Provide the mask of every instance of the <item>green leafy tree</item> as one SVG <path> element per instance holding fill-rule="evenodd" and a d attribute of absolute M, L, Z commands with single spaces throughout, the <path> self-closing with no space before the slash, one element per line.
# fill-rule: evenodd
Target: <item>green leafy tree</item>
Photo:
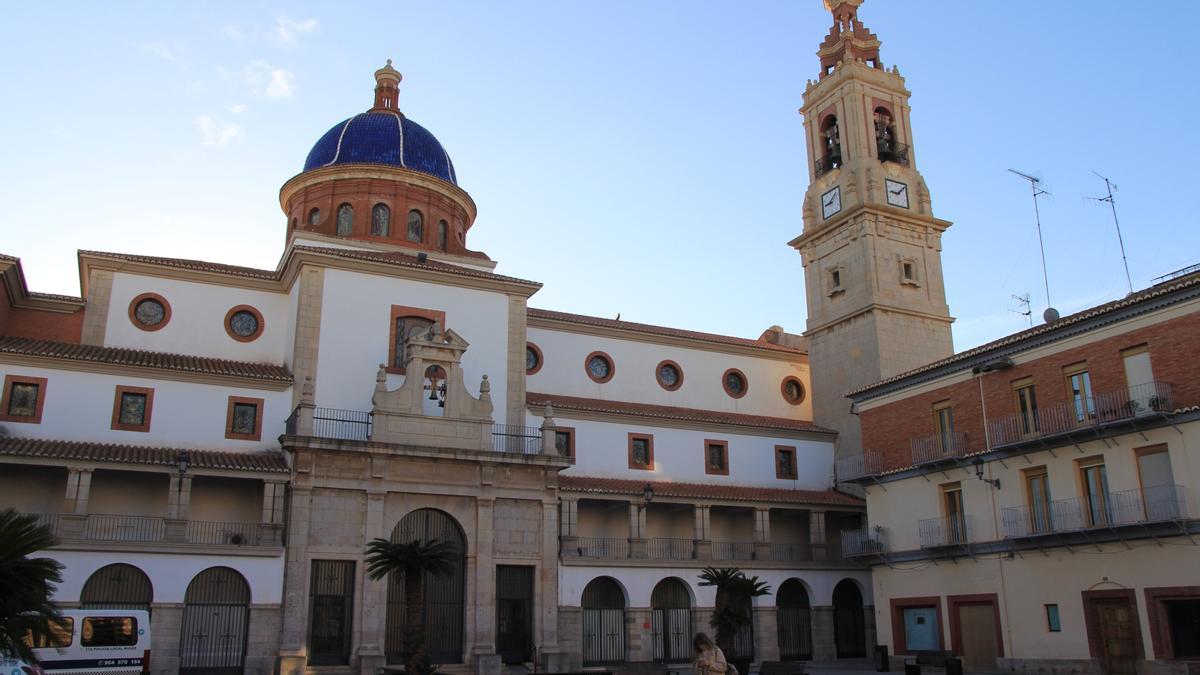
<path fill-rule="evenodd" d="M 752 621 L 749 609 L 751 598 L 772 593 L 771 587 L 756 576 L 748 577 L 738 568 L 721 568 L 705 567 L 699 576 L 701 586 L 715 586 L 717 590 L 714 611 L 710 623 L 716 634 L 716 644 L 730 659 L 738 656 L 734 644 L 735 636 Z"/>
<path fill-rule="evenodd" d="M 35 643 L 48 634 L 50 621 L 61 619 L 59 608 L 50 599 L 57 583 L 61 582 L 62 564 L 48 558 L 30 558 L 33 553 L 53 547 L 57 542 L 49 528 L 39 524 L 36 516 L 21 514 L 13 509 L 0 510 L 0 656 L 17 658 L 30 663 L 37 663 L 36 655 L 25 639 L 31 632 Z"/>
<path fill-rule="evenodd" d="M 376 538 L 367 545 L 366 552 L 367 573 L 372 580 L 379 580 L 392 573 L 401 574 L 405 607 L 405 620 L 402 647 L 407 675 L 431 675 L 435 670 L 426 651 L 426 636 L 424 624 L 424 594 L 423 581 L 425 572 L 441 579 L 453 573 L 460 554 L 456 546 L 448 542 L 437 540 L 414 540 L 408 543 L 392 542 L 386 539 Z"/>

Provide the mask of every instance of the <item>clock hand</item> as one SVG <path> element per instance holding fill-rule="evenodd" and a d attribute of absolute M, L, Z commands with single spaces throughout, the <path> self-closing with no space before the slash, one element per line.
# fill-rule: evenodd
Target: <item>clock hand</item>
<path fill-rule="evenodd" d="M 888 191 L 892 194 L 898 195 L 902 193 L 904 191 L 904 187 L 894 191 Z"/>
<path fill-rule="evenodd" d="M 823 202 L 824 207 L 825 206 L 829 206 L 833 204 L 834 198 L 835 197 L 831 196 L 828 201 Z"/>

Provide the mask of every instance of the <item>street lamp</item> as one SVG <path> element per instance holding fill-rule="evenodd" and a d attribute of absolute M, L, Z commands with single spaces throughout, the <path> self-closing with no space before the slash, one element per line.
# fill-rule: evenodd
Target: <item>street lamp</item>
<path fill-rule="evenodd" d="M 975 470 L 976 478 L 991 485 L 996 489 L 1000 489 L 1000 478 L 990 479 L 984 478 L 984 462 L 982 458 L 976 458 L 973 463 Z"/>

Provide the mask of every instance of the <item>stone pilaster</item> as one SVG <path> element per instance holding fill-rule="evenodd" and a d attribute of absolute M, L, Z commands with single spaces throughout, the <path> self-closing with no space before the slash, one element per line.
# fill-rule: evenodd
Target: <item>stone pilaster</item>
<path fill-rule="evenodd" d="M 278 675 L 305 675 L 307 667 L 308 588 L 311 563 L 307 551 L 311 519 L 311 489 L 293 487 L 288 517 L 289 532 L 285 566 L 282 628 L 280 632 L 279 658 L 277 671 Z"/>
<path fill-rule="evenodd" d="M 171 474 L 169 480 L 168 511 L 168 518 L 186 520 L 188 515 L 188 509 L 190 501 L 190 495 L 192 476 L 185 474 Z"/>
<path fill-rule="evenodd" d="M 710 508 L 706 505 L 698 505 L 694 507 L 694 529 L 695 555 L 698 560 L 706 560 L 711 558 L 711 547 L 712 543 L 709 537 L 710 525 Z"/>
<path fill-rule="evenodd" d="M 778 661 L 780 657 L 778 636 L 777 607 L 755 607 L 753 611 L 754 626 L 755 658 L 756 662 L 773 661 Z"/>
<path fill-rule="evenodd" d="M 836 661 L 834 609 L 828 605 L 823 607 L 813 607 L 811 611 L 811 618 L 813 649 L 813 661 L 821 664 Z"/>
<path fill-rule="evenodd" d="M 526 297 L 511 294 L 508 298 L 508 329 L 506 410 L 507 424 L 521 426 L 525 426 L 526 362 L 525 357 L 527 337 L 527 326 Z"/>
<path fill-rule="evenodd" d="M 90 496 L 90 486 L 93 473 L 93 469 L 69 469 L 64 506 L 64 513 L 87 514 Z"/>
<path fill-rule="evenodd" d="M 89 274 L 86 303 L 83 319 L 83 324 L 80 343 L 90 345 L 101 345 L 105 344 L 107 318 L 109 311 L 114 274 L 113 270 L 92 269 Z"/>
<path fill-rule="evenodd" d="M 770 509 L 763 507 L 757 507 L 754 512 L 755 522 L 755 530 L 754 549 L 755 559 L 760 560 L 770 560 Z"/>
<path fill-rule="evenodd" d="M 635 559 L 645 559 L 648 554 L 646 536 L 646 509 L 641 503 L 630 501 L 629 505 L 630 527 L 630 536 L 629 557 Z"/>
<path fill-rule="evenodd" d="M 565 665 L 561 646 L 559 641 L 558 610 L 558 561 L 557 550 L 559 543 L 555 528 L 560 519 L 558 504 L 554 502 L 543 502 L 541 561 L 537 571 L 539 584 L 538 595 L 541 599 L 540 603 L 540 652 L 542 660 L 541 668 L 546 672 L 564 672 Z"/>
<path fill-rule="evenodd" d="M 477 673 L 481 673 L 480 668 L 491 669 L 493 660 L 489 657 L 496 655 L 495 638 L 495 576 L 496 572 L 493 560 L 494 538 L 494 517 L 495 499 L 488 497 L 477 498 L 477 524 L 475 554 L 475 586 L 474 613 L 475 635 L 472 648 L 472 653 Z M 495 665 L 499 668 L 499 659 L 495 658 Z"/>
<path fill-rule="evenodd" d="M 814 510 L 809 512 L 810 522 L 809 530 L 810 542 L 812 553 L 812 559 L 816 561 L 828 560 L 825 533 L 825 511 Z"/>
<path fill-rule="evenodd" d="M 627 639 L 626 648 L 627 660 L 632 663 L 648 663 L 653 661 L 653 640 L 651 626 L 651 609 L 643 607 L 635 608 L 630 607 L 626 612 L 626 631 Z"/>
<path fill-rule="evenodd" d="M 376 675 L 386 663 L 385 649 L 386 637 L 386 621 L 387 577 L 379 580 L 370 580 L 364 568 L 361 590 L 358 650 L 358 668 L 360 675 Z M 363 537 L 364 545 L 376 538 L 385 538 L 383 516 L 386 490 L 370 489 L 367 493 L 365 519 Z"/>
<path fill-rule="evenodd" d="M 284 517 L 286 490 L 286 482 L 264 481 L 262 522 L 266 524 L 282 524 Z"/>
<path fill-rule="evenodd" d="M 324 268 L 305 265 L 302 269 L 298 281 L 298 298 L 292 369 L 296 382 L 307 382 L 309 377 L 315 386 L 319 349 L 320 326 L 323 300 L 324 276 Z M 301 401 L 301 387 L 292 387 L 292 408 L 296 407 Z"/>

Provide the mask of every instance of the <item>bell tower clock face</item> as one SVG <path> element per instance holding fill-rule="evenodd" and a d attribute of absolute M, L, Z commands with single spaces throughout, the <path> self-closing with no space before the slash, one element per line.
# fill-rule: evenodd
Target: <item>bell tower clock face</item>
<path fill-rule="evenodd" d="M 886 179 L 885 186 L 887 193 L 887 204 L 906 209 L 910 208 L 908 186 L 902 182 Z"/>
<path fill-rule="evenodd" d="M 834 188 L 824 193 L 821 197 L 823 219 L 828 219 L 841 211 L 842 207 L 840 191 L 840 186 L 835 186 Z"/>

